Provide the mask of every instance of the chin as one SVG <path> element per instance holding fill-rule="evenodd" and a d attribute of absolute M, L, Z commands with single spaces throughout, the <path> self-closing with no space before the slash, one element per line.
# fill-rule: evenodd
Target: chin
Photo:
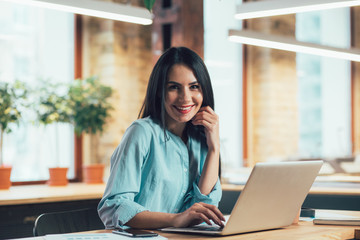
<path fill-rule="evenodd" d="M 177 122 L 182 123 L 186 123 L 190 121 L 192 119 L 184 118 L 179 118 L 178 117 Z"/>
<path fill-rule="evenodd" d="M 192 121 L 190 120 L 194 117 L 192 116 L 187 116 L 185 117 L 181 117 L 177 118 L 177 121 L 180 123 L 186 123 L 190 121 Z"/>

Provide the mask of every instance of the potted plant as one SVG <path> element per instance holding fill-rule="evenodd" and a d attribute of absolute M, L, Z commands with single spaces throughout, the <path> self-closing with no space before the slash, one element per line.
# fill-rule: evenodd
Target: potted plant
<path fill-rule="evenodd" d="M 59 152 L 57 139 L 58 140 L 59 123 L 70 123 L 72 111 L 68 104 L 69 98 L 67 94 L 68 88 L 67 84 L 55 83 L 51 83 L 48 81 L 43 81 L 40 88 L 34 91 L 36 93 L 37 99 L 35 102 L 35 106 L 37 118 L 38 122 L 46 126 L 50 124 L 55 124 L 55 148 L 54 155 L 56 159 L 56 166 L 49 167 L 49 179 L 48 184 L 51 186 L 64 186 L 68 184 L 67 174 L 68 170 L 68 167 L 60 166 Z"/>
<path fill-rule="evenodd" d="M 10 179 L 12 167 L 4 164 L 3 155 L 3 138 L 5 133 L 11 133 L 10 123 L 18 123 L 21 117 L 20 107 L 25 103 L 21 101 L 26 98 L 27 93 L 26 89 L 23 83 L 17 81 L 13 84 L 4 82 L 0 82 L 0 189 L 9 189 L 11 185 Z"/>
<path fill-rule="evenodd" d="M 112 108 L 111 104 L 108 102 L 108 98 L 112 95 L 112 88 L 108 86 L 103 85 L 97 77 L 90 77 L 82 80 L 78 79 L 74 81 L 70 84 L 68 95 L 70 99 L 70 106 L 73 111 L 72 121 L 74 125 L 75 133 L 78 137 L 85 133 L 92 134 L 101 133 L 108 117 L 110 117 L 110 111 Z M 84 182 L 89 183 L 103 183 L 104 164 L 100 163 L 83 166 Z"/>

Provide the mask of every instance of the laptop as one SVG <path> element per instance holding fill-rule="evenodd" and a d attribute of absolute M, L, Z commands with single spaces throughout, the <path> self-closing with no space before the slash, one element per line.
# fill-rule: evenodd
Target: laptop
<path fill-rule="evenodd" d="M 182 228 L 171 227 L 160 229 L 165 232 L 188 233 L 206 234 L 209 235 L 228 235 L 258 231 L 285 227 L 291 225 L 298 213 L 324 161 L 295 161 L 293 162 L 278 162 L 258 163 L 255 165 L 245 186 L 238 198 L 236 203 L 223 228 L 221 228 L 215 224 L 211 225 L 204 223 L 192 227 Z"/>

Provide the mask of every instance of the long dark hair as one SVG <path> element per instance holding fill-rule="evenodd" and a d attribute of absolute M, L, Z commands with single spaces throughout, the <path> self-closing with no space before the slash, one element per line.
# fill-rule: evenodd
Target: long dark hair
<path fill-rule="evenodd" d="M 207 69 L 201 57 L 191 50 L 185 47 L 172 47 L 163 53 L 155 65 L 149 79 L 146 96 L 138 117 L 143 118 L 150 116 L 152 118 L 158 120 L 164 129 L 166 126 L 166 112 L 164 104 L 165 102 L 165 90 L 168 78 L 168 74 L 171 68 L 176 64 L 183 64 L 190 68 L 201 87 L 203 95 L 203 101 L 202 106 L 209 106 L 214 110 L 214 100 L 212 87 L 210 77 Z"/>

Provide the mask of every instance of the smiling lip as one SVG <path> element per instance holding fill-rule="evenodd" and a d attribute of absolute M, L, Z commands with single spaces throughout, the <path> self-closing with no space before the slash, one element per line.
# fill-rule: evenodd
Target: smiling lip
<path fill-rule="evenodd" d="M 192 109 L 194 105 L 188 105 L 186 106 L 174 106 L 175 109 L 179 112 L 183 114 L 185 114 L 189 113 Z"/>

